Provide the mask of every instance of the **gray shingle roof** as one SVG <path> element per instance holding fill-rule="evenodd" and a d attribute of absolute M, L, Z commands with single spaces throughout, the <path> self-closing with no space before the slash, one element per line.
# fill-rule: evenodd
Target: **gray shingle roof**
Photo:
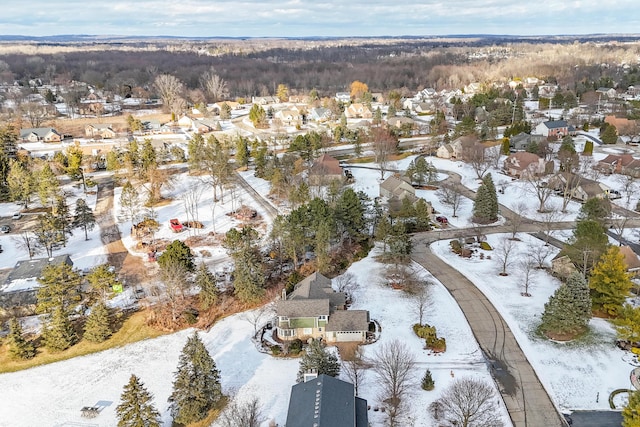
<path fill-rule="evenodd" d="M 330 316 L 329 321 L 326 326 L 326 331 L 343 331 L 347 332 L 352 331 L 367 331 L 369 324 L 369 313 L 365 310 L 337 310 Z"/>
<path fill-rule="evenodd" d="M 285 316 L 290 318 L 311 317 L 317 317 L 322 315 L 329 316 L 330 312 L 330 302 L 328 298 L 323 299 L 310 299 L 288 300 L 281 300 L 276 302 L 276 310 L 278 316 Z"/>
<path fill-rule="evenodd" d="M 316 378 L 297 384 L 292 387 L 286 422 L 286 427 L 353 427 L 368 426 L 366 407 L 366 400 L 355 397 L 353 384 L 322 374 Z"/>

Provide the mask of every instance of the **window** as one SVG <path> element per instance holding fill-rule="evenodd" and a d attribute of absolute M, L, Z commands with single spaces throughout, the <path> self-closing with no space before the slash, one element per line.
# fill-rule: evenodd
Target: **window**
<path fill-rule="evenodd" d="M 304 328 L 303 330 L 303 334 L 306 335 L 311 335 L 313 331 L 313 329 L 311 328 Z"/>

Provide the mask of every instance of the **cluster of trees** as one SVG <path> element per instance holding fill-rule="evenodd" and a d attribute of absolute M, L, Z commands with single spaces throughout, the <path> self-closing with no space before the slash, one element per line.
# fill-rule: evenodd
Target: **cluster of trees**
<path fill-rule="evenodd" d="M 84 281 L 81 275 L 68 264 L 63 262 L 59 264 L 49 264 L 43 271 L 42 277 L 38 279 L 41 285 L 37 292 L 37 313 L 46 315 L 41 337 L 45 347 L 52 352 L 64 351 L 78 342 L 80 338 L 77 333 L 78 329 L 74 323 L 82 324 L 82 338 L 93 343 L 99 343 L 108 339 L 114 333 L 111 310 L 106 306 L 106 302 L 113 294 L 114 290 L 119 284 L 115 272 L 106 264 L 96 266 L 88 273 Z M 21 325 L 16 319 L 10 320 L 9 351 L 12 356 L 18 359 L 28 359 L 36 356 L 35 340 L 28 340 L 24 335 Z M 73 316 L 81 308 L 90 307 L 89 314 L 81 317 L 78 322 L 78 316 Z M 82 291 L 84 282 L 88 285 L 88 291 Z"/>
<path fill-rule="evenodd" d="M 170 411 L 174 422 L 183 425 L 199 422 L 207 418 L 212 410 L 218 407 L 222 401 L 223 397 L 220 380 L 220 374 L 213 359 L 199 336 L 197 332 L 188 338 L 179 358 L 177 369 L 174 375 L 173 390 L 168 400 L 170 404 Z M 136 427 L 140 426 L 157 427 L 161 425 L 160 414 L 153 403 L 153 395 L 149 393 L 141 380 L 135 375 L 131 375 L 129 382 L 124 386 L 120 403 L 116 408 L 118 427 Z"/>
<path fill-rule="evenodd" d="M 416 380 L 416 363 L 415 358 L 407 346 L 398 339 L 382 344 L 371 357 L 364 357 L 361 347 L 341 348 L 342 361 L 338 361 L 337 355 L 328 350 L 321 341 L 313 339 L 305 349 L 300 361 L 297 381 L 301 383 L 306 373 L 312 372 L 336 377 L 342 372 L 354 385 L 356 397 L 360 388 L 366 381 L 371 370 L 375 375 L 375 381 L 379 385 L 380 393 L 377 397 L 383 404 L 388 424 L 392 426 L 405 425 L 408 420 L 410 405 L 410 396 L 412 389 L 418 385 L 425 390 L 432 390 L 435 386 L 430 370 L 426 370 L 421 380 Z M 455 380 L 444 392 L 439 399 L 429 408 L 432 415 L 436 420 L 460 426 L 490 426 L 497 427 L 503 425 L 498 410 L 498 400 L 493 386 L 483 381 L 466 377 Z"/>
<path fill-rule="evenodd" d="M 621 339 L 628 339 L 634 342 L 640 340 L 640 334 L 634 334 L 639 329 L 633 324 L 640 315 L 640 311 L 626 302 L 633 286 L 624 258 L 617 246 L 609 245 L 605 225 L 610 213 L 607 200 L 591 199 L 582 206 L 573 235 L 563 250 L 578 270 L 567 279 L 566 283 L 558 288 L 545 307 L 540 328 L 542 332 L 550 336 L 560 336 L 573 337 L 585 331 L 592 314 L 613 319 Z"/>

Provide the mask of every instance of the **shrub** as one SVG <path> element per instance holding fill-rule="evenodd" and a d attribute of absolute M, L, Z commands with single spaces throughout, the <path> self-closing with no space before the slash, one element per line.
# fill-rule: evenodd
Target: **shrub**
<path fill-rule="evenodd" d="M 197 322 L 199 313 L 196 310 L 192 309 L 188 309 L 183 312 L 183 316 L 187 324 L 192 325 L 196 323 Z"/>
<path fill-rule="evenodd" d="M 436 352 L 442 352 L 446 351 L 446 340 L 443 338 L 437 338 L 437 332 L 435 326 L 431 326 L 427 324 L 423 325 L 418 324 L 414 324 L 413 327 L 414 333 L 419 337 L 425 339 L 425 344 L 427 348 L 432 350 Z"/>
<path fill-rule="evenodd" d="M 281 349 L 279 345 L 273 344 L 270 348 L 272 354 L 277 356 L 281 354 Z"/>
<path fill-rule="evenodd" d="M 459 254 L 461 253 L 462 249 L 461 243 L 457 240 L 452 240 L 451 242 L 450 240 L 450 245 L 454 253 Z"/>
<path fill-rule="evenodd" d="M 493 250 L 489 243 L 485 241 L 481 241 L 480 243 L 480 247 L 481 249 L 490 251 Z"/>
<path fill-rule="evenodd" d="M 297 354 L 301 352 L 303 347 L 303 342 L 299 339 L 295 339 L 290 343 L 289 350 L 291 354 Z"/>
<path fill-rule="evenodd" d="M 421 386 L 423 390 L 430 391 L 434 389 L 435 385 L 432 375 L 429 369 L 427 369 L 424 376 L 423 377 L 421 382 Z"/>

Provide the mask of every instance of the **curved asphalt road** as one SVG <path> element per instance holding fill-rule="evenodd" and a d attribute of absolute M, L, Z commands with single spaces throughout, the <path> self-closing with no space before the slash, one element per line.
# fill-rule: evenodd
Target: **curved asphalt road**
<path fill-rule="evenodd" d="M 499 386 L 501 395 L 515 427 L 553 427 L 566 426 L 564 419 L 559 413 L 524 354 L 508 326 L 494 307 L 482 293 L 463 275 L 431 252 L 428 246 L 430 242 L 423 234 L 415 236 L 412 259 L 423 266 L 447 288 L 462 310 L 473 332 L 491 367 L 492 374 Z"/>

